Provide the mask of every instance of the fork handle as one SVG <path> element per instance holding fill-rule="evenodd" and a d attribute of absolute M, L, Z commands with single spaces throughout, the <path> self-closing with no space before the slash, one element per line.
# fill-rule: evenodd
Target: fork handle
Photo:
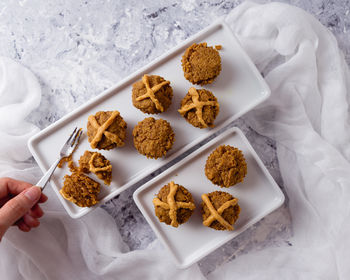
<path fill-rule="evenodd" d="M 50 179 L 52 175 L 59 163 L 61 159 L 60 158 L 56 160 L 49 169 L 39 181 L 36 185 L 36 186 L 40 187 L 42 191 L 43 191 L 47 183 Z"/>

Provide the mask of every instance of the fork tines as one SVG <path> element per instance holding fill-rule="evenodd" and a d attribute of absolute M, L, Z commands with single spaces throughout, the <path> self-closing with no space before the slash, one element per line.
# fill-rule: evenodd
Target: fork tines
<path fill-rule="evenodd" d="M 66 145 L 70 145 L 68 146 L 72 147 L 77 144 L 78 144 L 79 141 L 82 134 L 82 128 L 79 128 L 79 130 L 76 126 L 74 130 L 66 142 Z"/>
<path fill-rule="evenodd" d="M 71 146 L 72 148 L 73 146 L 78 144 L 81 136 L 82 134 L 82 128 L 79 128 L 78 131 L 77 130 L 72 141 Z M 75 131 L 77 129 L 76 127 Z"/>

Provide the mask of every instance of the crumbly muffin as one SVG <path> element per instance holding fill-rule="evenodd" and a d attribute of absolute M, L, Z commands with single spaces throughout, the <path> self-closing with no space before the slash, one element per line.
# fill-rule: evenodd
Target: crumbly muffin
<path fill-rule="evenodd" d="M 75 150 L 67 157 L 64 157 L 62 158 L 57 166 L 59 168 L 63 168 L 66 162 L 68 165 L 69 169 L 73 174 L 73 172 L 77 172 L 78 170 L 78 169 L 75 165 L 72 157 L 73 157 L 74 152 Z"/>
<path fill-rule="evenodd" d="M 205 173 L 208 179 L 212 181 L 212 183 L 221 187 L 229 187 L 234 185 L 240 182 L 242 182 L 247 173 L 247 165 L 243 153 L 237 148 L 227 145 L 222 145 L 215 149 L 209 156 L 206 162 L 205 169 Z"/>
<path fill-rule="evenodd" d="M 217 116 L 219 112 L 219 104 L 216 97 L 210 91 L 203 89 L 196 89 L 193 87 L 191 87 L 186 95 L 182 100 L 180 109 L 178 111 L 189 123 L 196 127 L 202 128 L 213 127 L 214 125 L 214 121 Z"/>
<path fill-rule="evenodd" d="M 133 131 L 134 145 L 140 154 L 144 155 L 149 158 L 153 158 L 156 159 L 165 155 L 171 148 L 173 144 L 175 139 L 175 135 L 169 123 L 162 119 L 156 119 L 149 117 L 138 123 L 135 127 Z"/>
<path fill-rule="evenodd" d="M 64 176 L 64 184 L 60 192 L 60 193 L 65 199 L 70 201 L 81 207 L 90 207 L 98 203 L 97 195 L 99 194 L 100 190 L 100 184 L 82 173 L 77 172 L 72 174 Z"/>
<path fill-rule="evenodd" d="M 163 77 L 155 75 L 144 75 L 141 80 L 133 84 L 132 95 L 132 101 L 134 106 L 142 111 L 142 112 L 150 114 L 156 114 L 161 113 L 167 110 L 171 103 L 173 95 L 173 91 L 170 85 L 170 82 L 165 80 Z"/>
<path fill-rule="evenodd" d="M 226 192 L 219 191 L 215 191 L 207 194 L 203 194 L 202 197 L 203 202 L 201 203 L 202 211 L 203 225 L 212 228 L 216 230 L 234 230 L 233 225 L 239 217 L 240 209 L 238 203 L 238 199 L 233 197 L 232 195 Z"/>
<path fill-rule="evenodd" d="M 191 83 L 200 85 L 211 84 L 214 80 L 220 73 L 221 69 L 221 59 L 218 50 L 212 47 L 207 46 L 207 43 L 203 43 L 197 44 L 195 43 L 188 48 L 187 48 L 182 58 L 182 65 L 184 73 L 185 78 L 191 82 Z"/>
<path fill-rule="evenodd" d="M 173 181 L 168 184 L 162 187 L 155 198 L 154 197 L 153 202 L 155 209 L 155 213 L 158 218 L 160 222 L 163 222 L 174 227 L 178 227 L 178 225 L 185 223 L 190 218 L 194 211 L 195 207 L 194 201 L 191 194 L 187 189 L 180 185 L 176 184 Z"/>
<path fill-rule="evenodd" d="M 118 111 L 100 111 L 93 115 L 88 116 L 87 130 L 88 140 L 90 142 L 91 148 L 96 149 L 94 148 L 108 150 L 112 149 L 116 147 L 120 147 L 124 146 L 125 142 L 127 124 L 126 123 Z"/>
<path fill-rule="evenodd" d="M 79 170 L 87 174 L 91 172 L 95 174 L 99 179 L 103 180 L 106 185 L 110 185 L 112 178 L 112 166 L 109 160 L 108 160 L 101 154 L 97 152 L 84 151 L 86 152 L 80 157 L 79 162 Z"/>

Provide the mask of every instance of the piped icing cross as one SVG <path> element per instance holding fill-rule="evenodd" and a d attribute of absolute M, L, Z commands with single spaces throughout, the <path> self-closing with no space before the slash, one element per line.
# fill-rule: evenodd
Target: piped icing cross
<path fill-rule="evenodd" d="M 204 225 L 209 227 L 211 223 L 215 221 L 216 220 L 223 226 L 228 230 L 234 230 L 233 226 L 228 223 L 222 216 L 222 214 L 227 208 L 231 206 L 235 206 L 238 202 L 237 198 L 227 201 L 217 209 L 213 206 L 207 194 L 202 194 L 202 199 L 208 208 L 211 214 L 204 222 L 203 220 L 203 225 Z"/>
<path fill-rule="evenodd" d="M 119 136 L 115 134 L 108 131 L 107 130 L 109 127 L 119 115 L 120 113 L 117 111 L 113 111 L 111 115 L 107 120 L 106 122 L 101 125 L 99 125 L 95 117 L 96 116 L 90 115 L 88 118 L 88 120 L 93 127 L 97 130 L 95 135 L 90 144 L 93 149 L 95 149 L 100 141 L 101 141 L 103 135 L 111 141 L 119 146 L 123 146 L 124 142 L 121 140 Z"/>
<path fill-rule="evenodd" d="M 142 81 L 146 88 L 146 93 L 136 98 L 136 101 L 140 101 L 146 99 L 146 98 L 150 98 L 155 105 L 157 110 L 161 111 L 162 113 L 164 110 L 164 109 L 162 105 L 156 97 L 155 94 L 158 91 L 165 85 L 171 84 L 170 83 L 169 81 L 164 81 L 159 84 L 156 85 L 151 88 L 149 82 L 149 77 L 148 75 L 144 75 L 142 78 Z"/>
<path fill-rule="evenodd" d="M 199 121 L 205 128 L 208 127 L 208 126 L 203 119 L 203 107 L 206 106 L 215 106 L 219 108 L 219 103 L 216 101 L 199 101 L 199 94 L 197 90 L 193 87 L 192 86 L 189 90 L 189 95 L 190 93 L 193 104 L 188 104 L 179 109 L 178 112 L 182 115 L 183 115 L 187 112 L 193 109 L 195 109 L 196 113 L 195 111 L 197 117 Z"/>
<path fill-rule="evenodd" d="M 93 153 L 89 161 L 89 170 L 94 173 L 99 172 L 111 172 L 112 170 L 112 166 L 113 165 L 109 164 L 103 167 L 95 167 L 94 165 L 94 161 L 95 159 L 98 155 L 98 153 Z"/>
<path fill-rule="evenodd" d="M 169 183 L 170 190 L 169 193 L 167 197 L 167 203 L 166 203 L 162 201 L 157 197 L 153 199 L 153 203 L 155 207 L 159 206 L 164 209 L 169 210 L 169 216 L 171 220 L 171 226 L 178 227 L 179 224 L 177 220 L 177 211 L 179 208 L 183 208 L 193 210 L 195 209 L 195 204 L 191 202 L 183 202 L 177 201 L 176 202 L 175 197 L 178 187 L 177 183 L 176 185 L 173 181 Z"/>

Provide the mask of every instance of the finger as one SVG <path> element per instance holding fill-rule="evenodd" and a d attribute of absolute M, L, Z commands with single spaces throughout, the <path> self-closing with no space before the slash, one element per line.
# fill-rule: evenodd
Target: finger
<path fill-rule="evenodd" d="M 39 203 L 43 203 L 47 201 L 48 199 L 48 197 L 44 194 L 42 192 L 40 199 L 39 198 Z"/>
<path fill-rule="evenodd" d="M 23 220 L 22 220 L 18 222 L 17 225 L 20 230 L 24 232 L 29 232 L 31 229 L 28 225 L 27 226 Z"/>
<path fill-rule="evenodd" d="M 32 228 L 38 227 L 40 225 L 40 221 L 39 221 L 31 216 L 31 215 L 27 213 L 20 219 L 14 224 L 17 225 L 20 230 L 27 232 Z"/>
<path fill-rule="evenodd" d="M 13 224 L 18 226 L 19 224 L 24 222 L 23 219 L 24 218 L 21 218 L 15 222 L 15 223 Z"/>
<path fill-rule="evenodd" d="M 2 207 L 7 201 L 11 199 L 11 197 L 9 196 L 7 196 L 0 199 L 0 207 Z"/>
<path fill-rule="evenodd" d="M 32 184 L 23 181 L 15 180 L 14 179 L 5 177 L 6 178 L 0 178 L 0 197 L 2 198 L 8 195 L 8 194 L 12 194 L 16 195 L 33 186 L 32 185 Z"/>
<path fill-rule="evenodd" d="M 42 217 L 44 213 L 40 206 L 37 204 L 33 206 L 29 212 L 30 215 L 35 218 L 40 218 Z"/>
<path fill-rule="evenodd" d="M 0 201 L 0 207 L 1 207 L 13 197 L 9 196 L 6 196 L 8 197 L 1 198 Z M 38 202 L 39 203 L 43 203 L 47 201 L 48 199 L 49 198 L 45 195 L 43 193 Z"/>
<path fill-rule="evenodd" d="M 23 217 L 23 220 L 26 225 L 31 228 L 36 227 L 37 227 L 41 224 L 40 223 L 37 219 L 33 217 L 29 214 L 25 214 Z"/>
<path fill-rule="evenodd" d="M 0 237 L 2 237 L 6 230 L 19 219 L 25 214 L 37 203 L 40 198 L 41 194 L 41 190 L 39 187 L 33 186 L 19 194 L 10 200 L 3 206 L 0 209 Z"/>

